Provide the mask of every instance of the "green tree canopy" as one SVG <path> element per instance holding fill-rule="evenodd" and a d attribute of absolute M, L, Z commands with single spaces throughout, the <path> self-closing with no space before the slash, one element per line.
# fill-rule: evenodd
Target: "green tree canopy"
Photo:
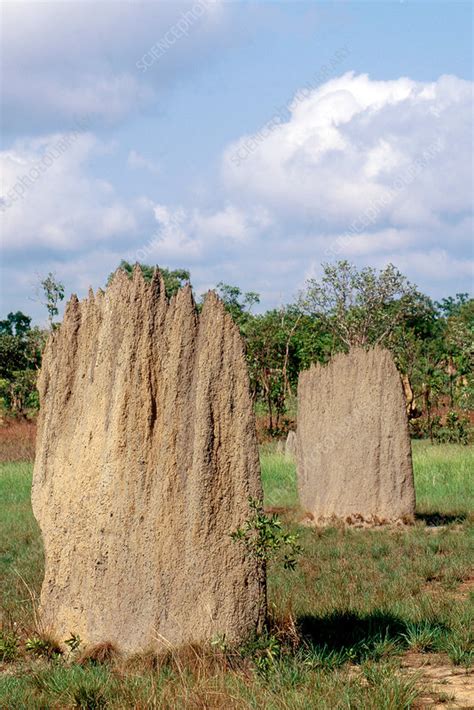
<path fill-rule="evenodd" d="M 14 312 L 16 313 L 11 312 L 8 314 L 6 319 L 0 321 L 0 335 L 11 335 L 19 337 L 24 337 L 28 332 L 30 330 L 31 318 L 20 311 Z"/>
<path fill-rule="evenodd" d="M 235 322 L 240 326 L 242 330 L 249 319 L 252 307 L 260 302 L 260 297 L 258 293 L 252 291 L 248 292 L 244 292 L 237 286 L 230 285 L 223 282 L 219 282 L 215 289 L 224 304 L 226 309 L 230 314 Z M 203 300 L 204 296 L 200 299 Z"/>
<path fill-rule="evenodd" d="M 18 310 L 16 313 L 9 313 L 6 319 L 0 321 L 0 403 L 3 408 L 14 414 L 24 415 L 28 409 L 38 409 L 38 399 L 36 391 L 36 380 L 37 372 L 41 362 L 41 355 L 46 339 L 46 332 L 37 327 L 31 328 L 31 318 Z"/>
<path fill-rule="evenodd" d="M 391 264 L 381 271 L 368 267 L 359 270 L 347 261 L 340 261 L 335 264 L 324 264 L 322 280 L 310 279 L 307 283 L 305 291 L 301 294 L 300 303 L 305 312 L 320 319 L 343 347 L 364 346 L 386 343 L 397 326 L 411 318 L 415 318 L 419 310 L 426 307 L 425 299 L 411 283 Z"/>

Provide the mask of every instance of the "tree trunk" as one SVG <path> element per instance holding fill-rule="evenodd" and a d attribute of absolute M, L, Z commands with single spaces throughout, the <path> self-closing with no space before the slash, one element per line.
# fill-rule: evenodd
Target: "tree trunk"
<path fill-rule="evenodd" d="M 406 403 L 406 410 L 409 420 L 413 416 L 416 406 L 413 392 L 409 378 L 408 374 L 402 374 L 401 377 Z"/>

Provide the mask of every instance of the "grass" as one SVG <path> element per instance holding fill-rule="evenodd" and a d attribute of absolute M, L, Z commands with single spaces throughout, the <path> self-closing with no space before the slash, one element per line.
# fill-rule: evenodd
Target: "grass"
<path fill-rule="evenodd" d="M 40 588 L 43 574 L 43 550 L 39 530 L 31 510 L 30 498 L 32 463 L 0 463 L 0 623 L 3 628 L 13 629 L 14 627 L 27 628 L 31 625 L 34 609 L 34 597 Z"/>
<path fill-rule="evenodd" d="M 459 516 L 470 514 L 474 511 L 474 487 L 473 483 L 474 461 L 474 447 L 453 444 L 447 445 L 431 445 L 428 441 L 413 441 L 413 455 L 416 478 L 417 510 L 420 516 L 436 515 Z"/>
<path fill-rule="evenodd" d="M 262 481 L 264 492 L 264 503 L 266 507 L 285 508 L 296 508 L 298 505 L 298 497 L 295 467 L 294 462 L 281 455 L 274 452 L 274 447 L 266 447 L 261 457 Z"/>
<path fill-rule="evenodd" d="M 473 491 L 469 477 L 474 468 L 474 450 L 456 445 L 432 446 L 424 442 L 413 442 L 418 515 L 416 525 L 403 529 L 314 529 L 296 526 L 297 493 L 294 464 L 266 447 L 261 454 L 266 506 L 284 511 L 282 515 L 289 527 L 298 529 L 304 550 L 296 571 L 285 571 L 280 564 L 270 569 L 269 588 L 272 621 L 268 632 L 239 649 L 187 647 L 158 658 L 148 653 L 129 660 L 100 650 L 87 654 L 76 651 L 62 657 L 35 625 L 35 603 L 41 585 L 43 556 L 39 533 L 30 508 L 31 463 L 3 463 L 0 471 L 0 709 L 136 708 L 300 708 L 386 710 L 416 707 L 421 690 L 416 675 L 403 673 L 402 662 L 410 652 L 426 654 L 429 661 L 466 667 L 472 662 L 473 597 L 471 584 Z"/>

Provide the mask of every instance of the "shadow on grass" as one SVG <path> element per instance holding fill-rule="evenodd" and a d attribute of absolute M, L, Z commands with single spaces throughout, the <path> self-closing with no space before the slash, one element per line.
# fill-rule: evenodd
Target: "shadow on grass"
<path fill-rule="evenodd" d="M 393 639 L 400 639 L 406 628 L 406 623 L 400 618 L 392 614 L 378 611 L 368 614 L 359 614 L 351 612 L 336 612 L 326 616 L 317 617 L 311 615 L 303 616 L 298 619 L 298 625 L 302 637 L 313 646 L 324 646 L 332 650 L 338 651 L 347 649 L 361 643 L 371 644 L 377 642 L 382 638 Z"/>
<path fill-rule="evenodd" d="M 467 513 L 451 514 L 445 514 L 438 512 L 434 512 L 432 513 L 416 513 L 415 518 L 424 522 L 429 527 L 434 527 L 456 523 L 463 523 L 467 518 Z"/>
<path fill-rule="evenodd" d="M 392 643 L 403 649 L 407 646 L 407 638 L 413 625 L 400 617 L 383 611 L 375 611 L 369 614 L 336 611 L 326 616 L 303 616 L 298 619 L 298 626 L 302 638 L 312 649 L 345 654 L 354 659 L 359 661 L 371 656 L 374 650 L 382 644 Z M 425 632 L 439 633 L 445 630 L 443 625 L 438 623 L 431 623 L 427 620 L 416 625 L 422 627 Z"/>

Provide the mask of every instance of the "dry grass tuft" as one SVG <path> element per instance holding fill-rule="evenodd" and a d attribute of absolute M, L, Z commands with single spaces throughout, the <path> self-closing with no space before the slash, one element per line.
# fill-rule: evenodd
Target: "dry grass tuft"
<path fill-rule="evenodd" d="M 284 646 L 295 653 L 301 643 L 301 635 L 298 628 L 296 619 L 292 609 L 291 599 L 287 599 L 286 603 L 280 611 L 278 612 L 274 603 L 269 610 L 267 625 L 268 634 L 275 638 Z"/>
<path fill-rule="evenodd" d="M 115 645 L 109 642 L 103 642 L 88 647 L 82 652 L 76 662 L 80 665 L 94 664 L 99 665 L 108 663 L 117 659 L 119 655 L 119 652 Z"/>
<path fill-rule="evenodd" d="M 157 669 L 162 672 L 165 668 L 180 676 L 185 670 L 198 678 L 202 678 L 233 670 L 238 670 L 242 665 L 242 659 L 236 652 L 223 646 L 222 647 L 203 644 L 187 644 L 178 648 L 169 650 L 157 655 Z"/>

